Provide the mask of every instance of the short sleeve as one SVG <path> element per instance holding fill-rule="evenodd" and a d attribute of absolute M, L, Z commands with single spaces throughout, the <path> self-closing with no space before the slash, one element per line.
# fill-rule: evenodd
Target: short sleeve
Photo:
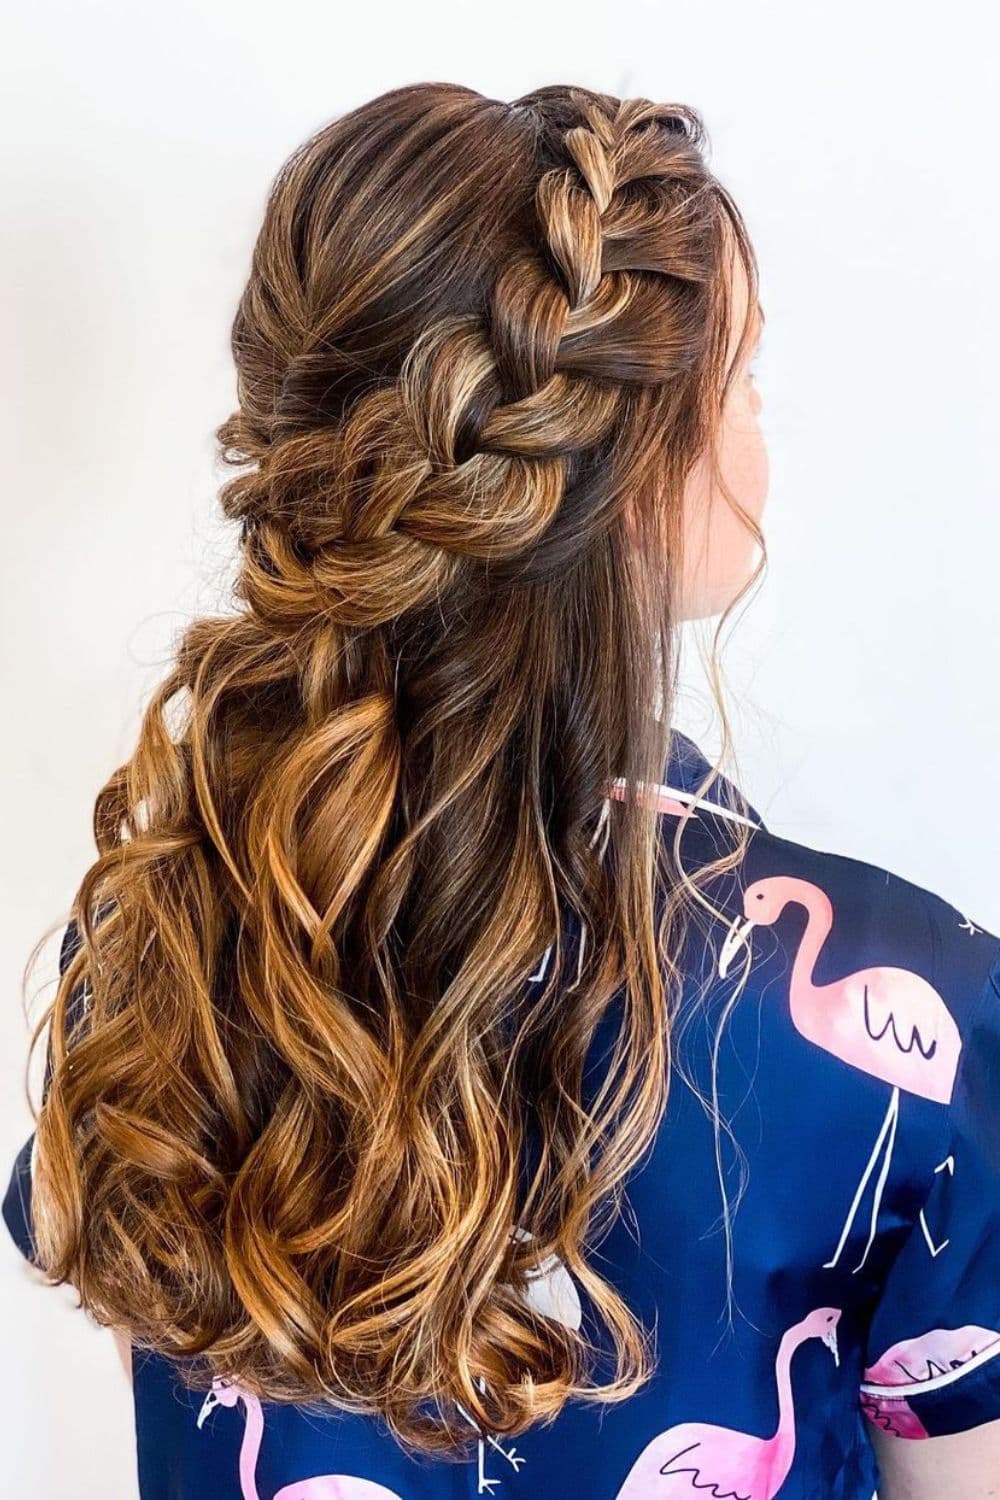
<path fill-rule="evenodd" d="M 36 1248 L 31 1209 L 31 1198 L 35 1137 L 33 1132 L 21 1147 L 15 1158 L 2 1205 L 3 1218 L 11 1238 L 28 1261 L 37 1265 Z M 59 975 L 65 972 L 81 944 L 81 940 L 75 920 L 71 919 L 63 934 L 59 959 Z M 68 1022 L 72 1026 L 84 1003 L 85 991 L 82 985 L 74 992 L 69 1008 Z M 47 1093 L 51 1077 L 51 1050 L 47 1050 L 43 1089 L 43 1100 Z"/>
<path fill-rule="evenodd" d="M 870 1324 L 866 1362 L 861 1389 L 861 1406 L 869 1421 L 898 1437 L 923 1438 L 961 1432 L 1000 1417 L 1000 959 L 998 955 L 963 1030 L 962 1052 L 951 1102 L 948 1134 L 925 1203 L 890 1270 Z"/>

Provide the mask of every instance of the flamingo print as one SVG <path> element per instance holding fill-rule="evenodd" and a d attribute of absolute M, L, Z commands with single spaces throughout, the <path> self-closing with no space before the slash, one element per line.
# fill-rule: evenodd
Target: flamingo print
<path fill-rule="evenodd" d="M 697 797 L 693 792 L 662 783 L 640 784 L 639 801 L 660 813 L 682 817 L 686 814 L 697 818 L 697 807 L 705 808 L 717 816 L 755 828 L 760 827 L 757 823 L 725 805 L 705 797 Z M 627 800 L 627 783 L 625 777 L 617 777 L 607 783 L 608 795 L 605 800 L 602 822 L 606 816 L 609 799 Z"/>
<path fill-rule="evenodd" d="M 484 1438 L 481 1434 L 478 1441 L 477 1462 L 477 1494 L 492 1494 L 501 1480 L 486 1476 L 485 1467 L 485 1452 L 487 1443 L 504 1457 L 515 1472 L 519 1472 L 520 1468 L 526 1461 L 522 1455 L 518 1455 L 515 1445 L 507 1448 L 490 1433 Z M 480 1431 L 479 1425 L 468 1411 L 460 1403 L 456 1403 L 461 1414 L 476 1430 Z M 480 1376 L 477 1382 L 479 1389 L 485 1393 L 488 1388 L 484 1378 Z"/>
<path fill-rule="evenodd" d="M 526 1300 L 541 1315 L 552 1318 L 578 1330 L 582 1321 L 582 1309 L 575 1283 L 558 1255 L 550 1254 L 528 1272 Z M 516 1446 L 506 1447 L 491 1434 L 484 1439 L 481 1435 L 478 1442 L 478 1477 L 477 1494 L 492 1494 L 500 1480 L 486 1476 L 485 1469 L 485 1452 L 487 1444 L 500 1453 L 516 1473 L 527 1460 L 517 1453 Z M 511 1237 L 522 1242 L 530 1241 L 534 1236 L 520 1226 L 516 1226 Z M 479 1425 L 468 1411 L 458 1402 L 458 1408 L 463 1417 L 478 1430 Z M 482 1391 L 487 1391 L 486 1382 L 481 1376 L 477 1384 Z"/>
<path fill-rule="evenodd" d="M 241 1401 L 246 1409 L 246 1423 L 239 1461 L 242 1500 L 261 1500 L 256 1482 L 256 1468 L 264 1431 L 263 1409 L 258 1398 L 235 1383 L 216 1378 L 196 1418 L 199 1429 L 216 1404 L 231 1408 Z M 290 1482 L 273 1495 L 273 1500 L 400 1500 L 399 1496 L 376 1482 L 346 1475 L 326 1475 Z M 484 1442 L 479 1440 L 479 1493 L 490 1493 L 499 1482 L 484 1475 Z M 524 1461 L 513 1448 L 507 1449 L 491 1436 L 489 1441 L 511 1464 L 516 1471 Z M 463 1415 L 475 1426 L 474 1420 L 460 1407 Z"/>
<path fill-rule="evenodd" d="M 861 1405 L 865 1415 L 873 1424 L 896 1436 L 925 1439 L 929 1434 L 907 1400 L 909 1396 L 939 1389 L 967 1371 L 969 1366 L 976 1366 L 1000 1355 L 1000 1332 L 975 1325 L 966 1325 L 956 1329 L 935 1328 L 918 1337 L 902 1340 L 892 1346 L 872 1365 L 865 1369 L 861 1391 Z"/>
<path fill-rule="evenodd" d="M 259 1399 L 236 1383 L 215 1378 L 197 1417 L 197 1427 L 201 1428 L 206 1418 L 216 1406 L 232 1408 L 241 1401 L 247 1415 L 239 1459 L 239 1475 L 243 1500 L 261 1500 L 256 1481 L 256 1468 L 264 1433 L 264 1413 Z M 324 1475 L 291 1482 L 277 1491 L 271 1500 L 400 1500 L 399 1496 L 382 1485 L 366 1479 L 342 1475 Z"/>
<path fill-rule="evenodd" d="M 780 1341 L 775 1367 L 779 1407 L 779 1424 L 773 1436 L 764 1438 L 708 1423 L 681 1423 L 654 1437 L 639 1456 L 617 1494 L 616 1500 L 656 1500 L 661 1495 L 678 1496 L 685 1488 L 716 1500 L 772 1500 L 784 1483 L 793 1462 L 796 1443 L 795 1420 L 790 1368 L 794 1353 L 807 1339 L 818 1338 L 831 1350 L 835 1363 L 839 1364 L 836 1330 L 841 1314 L 840 1308 L 821 1307 L 787 1330 Z M 676 1478 L 683 1483 L 668 1489 L 663 1480 Z"/>
<path fill-rule="evenodd" d="M 239 1468 L 243 1500 L 260 1500 L 255 1474 L 264 1431 L 264 1415 L 260 1400 L 235 1383 L 216 1378 L 205 1398 L 197 1419 L 199 1429 L 215 1406 L 232 1407 L 242 1401 L 246 1412 L 246 1423 L 240 1455 Z M 527 1301 L 542 1315 L 554 1318 L 568 1326 L 579 1328 L 582 1321 L 582 1310 L 575 1284 L 559 1257 L 551 1254 L 528 1272 Z M 400 1500 L 391 1491 L 372 1481 L 341 1475 L 327 1475 L 293 1482 L 276 1493 L 272 1500 Z M 485 1452 L 487 1444 L 501 1454 L 516 1473 L 525 1462 L 514 1446 L 507 1447 L 491 1435 L 478 1442 L 478 1494 L 492 1494 L 500 1481 L 485 1474 Z M 534 1237 L 518 1225 L 511 1234 L 514 1239 L 527 1242 Z M 459 1404 L 461 1415 L 478 1429 L 475 1419 Z M 480 1390 L 486 1390 L 485 1380 L 479 1379 Z"/>
<path fill-rule="evenodd" d="M 790 983 L 791 1021 L 802 1036 L 842 1061 L 892 1086 L 886 1113 L 846 1217 L 837 1247 L 824 1269 L 837 1266 L 872 1176 L 878 1165 L 867 1244 L 853 1272 L 861 1271 L 874 1241 L 881 1200 L 892 1158 L 901 1091 L 944 1104 L 950 1102 L 961 1048 L 960 1033 L 939 992 L 919 974 L 900 967 L 872 966 L 822 986 L 813 983 L 812 972 L 833 924 L 833 906 L 827 894 L 814 883 L 794 877 L 778 876 L 755 880 L 744 893 L 744 916 L 733 921 L 719 954 L 718 973 L 724 977 L 736 952 L 749 942 L 753 927 L 773 924 L 790 902 L 804 906 L 808 920 L 794 959 Z"/>

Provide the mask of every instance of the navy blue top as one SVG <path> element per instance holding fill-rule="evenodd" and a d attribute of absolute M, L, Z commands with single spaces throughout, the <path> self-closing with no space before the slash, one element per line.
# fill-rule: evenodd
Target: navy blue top
<path fill-rule="evenodd" d="M 446 1500 L 489 1494 L 545 1500 L 771 1500 L 870 1500 L 877 1478 L 868 1423 L 908 1440 L 955 1432 L 1000 1417 L 1000 939 L 942 898 L 879 867 L 777 837 L 750 806 L 752 834 L 744 861 L 707 888 L 731 925 L 692 923 L 683 960 L 685 986 L 668 1107 L 651 1149 L 629 1179 L 624 1211 L 596 1252 L 599 1266 L 656 1336 L 657 1375 L 627 1403 L 597 1407 L 571 1403 L 554 1423 L 510 1442 L 485 1439 L 468 1463 L 409 1456 L 377 1418 L 267 1403 L 222 1382 L 207 1393 L 186 1389 L 168 1360 L 136 1350 L 132 1366 L 141 1500 Z M 682 859 L 694 870 L 718 853 L 744 804 L 725 780 L 699 802 L 683 834 Z M 710 765 L 694 743 L 678 734 L 658 795 L 666 842 Z M 543 1265 L 530 1295 L 545 1312 L 597 1334 L 584 1294 L 557 1262 Z M 31 1259 L 30 1138 L 17 1157 L 2 1210 L 10 1233 Z M 63 946 L 63 967 L 74 945 L 71 926 Z M 724 1128 L 713 1125 L 713 1089 Z"/>

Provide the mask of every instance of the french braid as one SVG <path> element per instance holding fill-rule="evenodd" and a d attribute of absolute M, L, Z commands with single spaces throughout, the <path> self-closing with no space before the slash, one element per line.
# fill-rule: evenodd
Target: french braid
<path fill-rule="evenodd" d="M 256 460 L 256 471 L 233 479 L 222 492 L 224 511 L 256 533 L 243 580 L 244 595 L 257 614 L 277 631 L 294 633 L 316 620 L 358 627 L 375 627 L 439 597 L 468 560 L 494 564 L 530 559 L 559 513 L 580 460 L 622 422 L 629 386 L 663 386 L 693 359 L 681 338 L 662 337 L 664 291 L 651 272 L 681 288 L 698 273 L 684 261 L 692 214 L 689 180 L 700 181 L 691 114 L 644 100 L 619 101 L 612 112 L 582 98 L 581 121 L 563 134 L 566 163 L 543 172 L 534 196 L 542 244 L 514 255 L 495 281 L 485 317 L 471 313 L 440 317 L 417 334 L 397 379 L 363 394 L 340 424 L 296 431 L 293 399 L 286 414 L 280 395 L 266 434 L 240 411 L 219 429 L 229 461 Z M 281 394 L 294 391 L 303 366 L 320 371 L 320 357 L 311 346 L 291 355 Z M 660 126 L 679 135 L 679 145 L 665 154 Z M 530 579 L 530 565 L 510 570 Z"/>

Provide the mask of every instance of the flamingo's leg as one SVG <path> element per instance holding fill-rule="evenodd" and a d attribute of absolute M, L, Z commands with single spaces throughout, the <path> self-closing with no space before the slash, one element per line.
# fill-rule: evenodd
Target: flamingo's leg
<path fill-rule="evenodd" d="M 868 1256 L 875 1238 L 881 1201 L 891 1164 L 899 1111 L 899 1088 L 894 1086 L 887 1113 L 886 1120 L 890 1121 L 883 1159 L 873 1198 L 869 1234 L 865 1249 L 858 1264 L 854 1267 L 852 1275 L 861 1270 Z"/>
<path fill-rule="evenodd" d="M 477 1493 L 481 1495 L 486 1493 L 491 1495 L 499 1480 L 488 1478 L 485 1473 L 485 1446 L 481 1438 L 478 1444 L 478 1482 Z"/>
<path fill-rule="evenodd" d="M 488 1478 L 485 1473 L 485 1443 L 480 1435 L 477 1445 L 477 1493 L 481 1495 L 485 1493 L 492 1494 L 493 1489 L 500 1481 Z M 472 1416 L 461 1403 L 456 1402 L 459 1411 L 468 1422 L 479 1431 L 479 1425 Z"/>
<path fill-rule="evenodd" d="M 831 1259 L 824 1263 L 823 1269 L 832 1269 L 838 1264 L 869 1182 L 880 1157 L 884 1155 L 883 1165 L 877 1183 L 869 1238 L 862 1261 L 853 1270 L 858 1271 L 864 1263 L 873 1241 L 878 1212 L 891 1158 L 899 1103 L 899 1086 L 893 1088 L 888 1107 L 868 1161 L 860 1180 L 843 1226 L 837 1246 Z"/>
<path fill-rule="evenodd" d="M 456 1406 L 463 1417 L 478 1431 L 480 1426 L 461 1403 L 455 1402 Z"/>
<path fill-rule="evenodd" d="M 461 1413 L 480 1433 L 477 1448 L 477 1481 L 477 1494 L 492 1494 L 500 1480 L 488 1477 L 485 1472 L 485 1455 L 486 1443 L 483 1438 L 479 1425 L 461 1403 L 456 1403 Z M 516 1471 L 524 1459 L 520 1457 L 515 1458 L 516 1449 L 507 1450 L 490 1435 L 487 1435 L 489 1443 L 508 1459 Z M 487 1388 L 485 1377 L 479 1377 L 478 1382 L 479 1388 L 485 1392 Z"/>
<path fill-rule="evenodd" d="M 919 1216 L 919 1220 L 926 1244 L 932 1258 L 936 1258 L 950 1243 L 949 1236 L 939 1242 L 934 1242 L 928 1223 L 924 1209 L 922 1208 Z M 942 1171 L 947 1171 L 950 1175 L 954 1175 L 955 1164 L 953 1155 L 950 1155 L 934 1169 L 936 1175 Z"/>
<path fill-rule="evenodd" d="M 516 1446 L 506 1447 L 491 1434 L 486 1441 L 509 1462 L 516 1472 L 526 1461 L 525 1457 L 517 1454 Z"/>

